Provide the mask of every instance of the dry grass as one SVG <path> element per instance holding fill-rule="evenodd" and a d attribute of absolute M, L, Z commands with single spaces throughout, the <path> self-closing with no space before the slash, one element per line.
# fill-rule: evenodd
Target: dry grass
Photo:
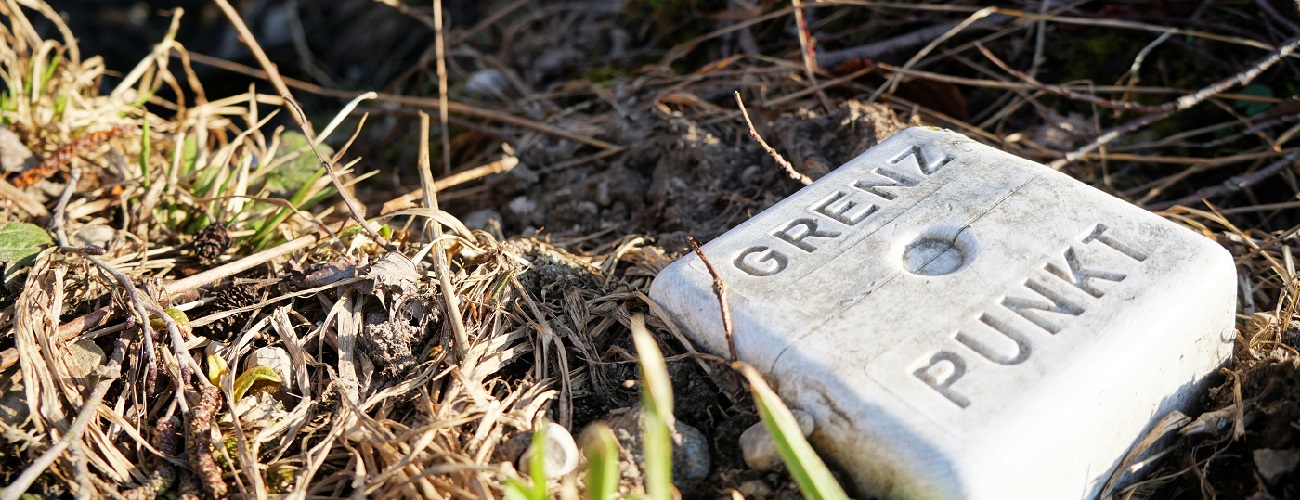
<path fill-rule="evenodd" d="M 1296 108 L 1294 94 L 1296 16 L 1266 2 L 1208 2 L 1198 12 L 1139 12 L 1025 1 L 1020 10 L 944 2 L 893 5 L 847 0 L 749 6 L 747 2 L 631 2 L 622 11 L 520 1 L 435 37 L 441 12 L 389 0 L 374 3 L 394 23 L 428 27 L 429 50 L 369 92 L 344 91 L 316 67 L 311 82 L 280 75 L 265 54 L 256 68 L 187 51 L 178 21 L 133 71 L 111 76 L 100 58 L 82 56 L 59 15 L 39 0 L 0 0 L 0 78 L 5 84 L 0 120 L 34 155 L 0 186 L 0 221 L 39 224 L 57 238 L 0 299 L 0 466 L 1 500 L 32 490 L 87 497 L 223 496 L 500 498 L 529 432 L 548 419 L 573 430 L 637 399 L 622 383 L 634 377 L 631 317 L 643 312 L 672 366 L 711 375 L 692 392 L 690 375 L 674 380 L 679 417 L 711 425 L 716 455 L 735 454 L 724 423 L 756 417 L 737 380 L 717 359 L 697 353 L 642 294 L 651 276 L 687 248 L 687 237 L 712 238 L 908 123 L 935 123 L 1054 167 L 1216 239 L 1239 259 L 1241 336 L 1235 367 L 1208 403 L 1227 424 L 1207 433 L 1181 422 L 1182 436 L 1119 497 L 1253 494 L 1252 449 L 1298 443 L 1295 435 L 1248 424 L 1289 404 L 1264 382 L 1296 366 L 1296 270 Z M 198 76 L 206 66 L 277 82 L 277 95 L 246 92 L 208 100 Z M 390 180 L 356 164 L 358 150 L 420 167 L 419 189 L 382 190 Z M 744 471 L 731 456 L 693 496 L 710 496 L 755 481 L 783 482 Z M 395 48 L 386 30 L 367 25 L 326 36 Z M 453 214 L 481 208 L 502 210 L 502 225 L 472 230 Z M 328 110 L 319 133 L 285 103 L 291 95 Z M 194 239 L 203 231 L 228 236 L 231 246 L 200 259 Z M 253 377 L 254 352 L 283 354 L 288 369 Z M 487 69 L 500 75 L 488 92 L 466 90 L 465 82 Z M 558 480 L 553 492 L 576 496 L 581 473 Z M 311 54 L 310 31 L 293 39 L 296 54 Z M 624 469 L 624 490 L 643 491 L 638 476 Z M 566 50 L 580 54 L 559 62 L 541 57 Z M 582 53 L 618 44 L 622 55 Z M 503 209 L 521 198 L 534 210 Z M 1092 67 L 1119 64 L 1118 75 Z M 1052 52 L 1064 46 L 1078 62 Z"/>
<path fill-rule="evenodd" d="M 91 226 L 113 227 L 100 255 L 73 242 L 41 253 L 4 316 L 8 339 L 3 386 L 27 402 L 1 424 L 14 440 L 5 451 L 7 478 L 6 499 L 22 493 L 27 485 L 88 497 L 148 498 L 170 491 L 211 496 L 284 494 L 299 498 L 351 494 L 436 497 L 497 497 L 512 469 L 493 454 L 505 439 L 532 428 L 546 416 L 568 422 L 566 406 L 583 371 L 571 366 L 549 323 L 554 312 L 535 303 L 515 278 L 528 262 L 483 231 L 473 232 L 437 208 L 409 208 L 380 217 L 428 220 L 439 229 L 438 246 L 386 225 L 390 248 L 346 225 L 326 224 L 333 209 L 306 213 L 302 206 L 329 193 L 330 177 L 293 172 L 297 156 L 313 154 L 305 145 L 287 152 L 285 129 L 268 130 L 256 104 L 280 105 L 282 98 L 251 93 L 213 101 L 169 102 L 156 95 L 165 87 L 180 95 L 203 95 L 188 66 L 167 66 L 174 56 L 187 62 L 185 49 L 168 38 L 108 95 L 98 94 L 103 67 L 99 58 L 79 59 L 75 45 L 42 39 L 30 26 L 33 13 L 56 25 L 62 22 L 48 10 L 34 12 L 8 1 L 1 4 L 4 80 L 12 86 L 3 121 L 27 144 L 58 145 L 106 129 L 122 132 L 104 147 L 80 148 L 58 167 L 76 172 L 69 180 L 55 176 L 27 191 L 5 185 L 6 220 L 58 224 L 74 235 Z M 246 394 L 235 388 L 254 347 L 280 349 L 292 360 L 286 379 Z M 263 292 L 235 308 L 173 322 L 161 309 L 204 311 L 202 295 L 221 294 L 236 276 L 259 278 Z M 228 225 L 235 245 L 209 268 L 192 257 L 190 235 L 214 221 Z M 81 339 L 113 340 L 111 370 L 92 369 L 65 345 Z M 596 312 L 574 303 L 581 313 L 611 323 L 628 321 L 626 291 Z M 50 213 L 52 199 L 41 186 L 66 183 L 71 202 Z M 230 316 L 247 321 L 205 337 L 191 333 Z M 390 326 L 396 346 L 358 338 L 378 326 Z M 532 357 L 531 368 L 504 380 L 498 376 L 504 365 Z M 320 132 L 318 143 L 333 135 L 356 101 Z M 310 179 L 287 189 L 268 181 L 278 174 Z M 463 322 L 465 343 L 446 343 L 450 324 Z M 436 271 L 442 287 L 431 285 L 426 264 L 450 260 Z M 301 269 L 293 279 L 277 280 L 283 269 Z M 48 82 L 31 84 L 31 76 L 49 73 Z M 340 182 L 358 182 L 343 169 Z M 175 113 L 165 120 L 148 109 Z M 245 310 L 259 313 L 250 317 L 231 316 Z M 290 216 L 268 226 L 279 212 Z M 43 451 L 52 460 L 32 462 Z"/>

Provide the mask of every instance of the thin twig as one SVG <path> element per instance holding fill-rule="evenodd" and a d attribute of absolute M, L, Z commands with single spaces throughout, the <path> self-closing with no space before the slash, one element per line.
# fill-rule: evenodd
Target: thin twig
<path fill-rule="evenodd" d="M 127 346 L 123 340 L 117 339 L 108 365 L 99 372 L 100 378 L 89 395 L 71 426 L 61 439 L 38 457 L 10 484 L 0 491 L 0 500 L 19 500 L 34 481 L 46 471 L 74 441 L 80 440 L 85 429 L 93 417 L 98 414 L 100 403 L 114 381 L 120 377 L 121 366 Z"/>
<path fill-rule="evenodd" d="M 430 29 L 437 29 L 438 24 L 434 19 L 430 19 L 427 15 L 416 11 L 410 6 L 398 0 L 372 0 L 378 3 L 388 6 L 400 13 L 416 20 Z"/>
<path fill-rule="evenodd" d="M 1054 169 L 1059 170 L 1068 164 L 1120 137 L 1142 128 L 1151 123 L 1164 119 L 1176 112 L 1190 108 L 1236 85 L 1247 85 L 1261 73 L 1292 54 L 1300 44 L 1300 36 L 1291 39 L 1247 69 L 1205 87 L 1194 93 L 1182 96 L 1175 101 L 1161 105 L 1165 112 L 1147 115 L 1120 126 L 1114 127 L 1104 132 L 1090 143 L 1066 154 L 1064 158 L 1053 161 L 1048 165 Z"/>
<path fill-rule="evenodd" d="M 738 361 L 737 351 L 734 339 L 732 318 L 726 296 L 726 286 L 719 274 L 700 247 L 699 242 L 692 237 L 688 237 L 688 241 L 708 270 L 713 280 L 713 290 L 719 302 L 725 337 L 727 341 L 730 357 L 729 361 Z"/>
<path fill-rule="evenodd" d="M 1188 196 L 1174 200 L 1157 203 L 1146 206 L 1147 210 L 1163 210 L 1178 205 L 1187 205 L 1197 203 L 1203 200 L 1211 199 L 1239 192 L 1275 175 L 1288 167 L 1295 166 L 1297 159 L 1296 154 L 1293 153 L 1254 172 L 1239 176 L 1234 176 L 1224 183 L 1203 188 Z"/>
<path fill-rule="evenodd" d="M 343 198 L 346 206 L 353 217 L 367 232 L 372 239 L 389 250 L 393 249 L 392 245 L 384 237 L 379 234 L 377 226 L 366 219 L 364 211 L 356 197 L 347 192 L 346 187 L 333 167 L 333 160 L 324 158 L 317 146 L 317 140 L 313 133 L 311 125 L 301 107 L 287 91 L 286 86 L 286 93 L 282 94 L 287 106 L 291 108 L 297 117 L 297 121 L 307 140 L 308 144 L 322 166 L 330 176 L 331 181 L 339 195 Z"/>
<path fill-rule="evenodd" d="M 1163 106 L 1151 106 L 1139 104 L 1134 102 L 1106 99 L 1093 95 L 1079 93 L 1061 86 L 1042 83 L 1027 73 L 1011 68 L 1008 64 L 997 57 L 982 44 L 977 42 L 975 46 L 982 54 L 999 68 L 1014 75 L 1026 83 L 1041 91 L 1089 103 L 1101 108 L 1134 111 L 1144 113 L 1158 113 L 1168 110 Z"/>
<path fill-rule="evenodd" d="M 935 25 L 879 42 L 833 51 L 821 53 L 817 61 L 820 67 L 826 69 L 832 69 L 848 61 L 859 59 L 878 59 L 886 55 L 908 49 L 915 46 L 924 44 L 933 39 L 940 36 L 962 23 L 955 21 L 947 23 Z M 972 24 L 973 27 L 991 27 L 1000 25 L 1012 19 L 1009 15 L 999 14 L 986 17 Z"/>
<path fill-rule="evenodd" d="M 739 107 L 748 127 L 749 135 L 756 140 L 763 149 L 768 153 L 787 174 L 790 178 L 797 181 L 806 186 L 812 184 L 813 180 L 806 175 L 795 170 L 792 164 L 783 158 L 780 154 L 767 144 L 758 132 L 752 122 L 741 98 L 738 90 L 734 94 Z"/>
<path fill-rule="evenodd" d="M 910 58 L 901 68 L 904 72 L 911 69 L 939 45 L 951 38 L 980 20 L 987 18 L 995 13 L 998 8 L 990 6 L 979 10 L 969 16 L 964 20 L 957 24 L 929 43 Z M 888 83 L 877 88 L 866 102 L 870 103 L 876 102 L 880 95 L 894 92 L 901 80 L 901 73 L 895 72 L 890 78 Z"/>
<path fill-rule="evenodd" d="M 148 321 L 148 314 L 143 310 L 144 302 L 131 279 L 107 263 L 96 258 L 95 255 L 102 255 L 104 250 L 97 247 L 74 247 L 69 244 L 65 229 L 66 208 L 72 194 L 76 189 L 81 174 L 80 169 L 74 169 L 68 182 L 52 215 L 52 224 L 59 250 L 80 255 L 93 263 L 104 272 L 113 277 L 126 292 L 128 300 L 142 322 L 141 327 L 144 352 L 144 365 L 146 369 L 146 387 L 152 384 L 157 375 L 157 360 L 153 342 L 154 336 Z M 184 382 L 177 380 L 177 393 L 180 404 L 184 405 L 182 394 Z"/>
<path fill-rule="evenodd" d="M 443 234 L 441 223 L 434 221 L 430 221 L 434 235 L 435 246 L 432 251 L 435 271 L 445 299 L 457 349 L 456 355 L 463 358 L 468 352 L 468 338 L 461 315 L 458 296 L 450 280 L 450 271 L 442 244 Z M 433 184 L 430 161 L 428 138 L 430 129 L 430 123 L 428 114 L 421 113 L 420 170 L 422 183 L 425 187 L 423 195 L 426 207 L 438 211 L 436 191 Z"/>
<path fill-rule="evenodd" d="M 815 51 L 814 42 L 806 20 L 800 0 L 791 0 L 794 13 L 800 46 L 801 57 L 808 82 L 811 87 L 816 88 L 815 93 L 823 107 L 828 112 L 833 109 L 827 96 L 817 85 L 816 72 L 817 62 Z"/>
<path fill-rule="evenodd" d="M 450 100 L 446 106 L 449 112 L 464 116 L 484 119 L 513 125 L 551 136 L 570 140 L 584 144 L 609 150 L 624 150 L 621 146 L 565 130 L 555 126 L 521 117 L 505 112 L 476 107 Z M 214 67 L 258 78 L 269 79 L 269 73 L 265 71 L 213 57 L 192 53 L 188 56 L 194 61 Z M 281 77 L 281 81 L 290 87 L 317 95 L 346 99 L 351 99 L 366 94 L 366 92 L 329 89 L 315 84 L 289 78 Z M 375 100 L 413 107 L 429 109 L 440 109 L 439 99 L 426 97 L 378 93 Z"/>
<path fill-rule="evenodd" d="M 332 161 L 326 160 L 320 153 L 316 146 L 317 142 L 313 128 L 294 98 L 289 88 L 281 77 L 277 68 L 270 60 L 252 33 L 242 20 L 238 12 L 229 4 L 228 0 L 215 0 L 218 6 L 229 20 L 241 39 L 265 71 L 269 80 L 284 100 L 284 105 L 289 108 L 291 116 L 303 132 L 314 153 L 327 171 L 336 190 L 343 199 L 350 213 L 366 231 L 374 241 L 386 247 L 392 246 L 379 233 L 377 228 L 366 220 L 364 213 L 355 197 L 351 196 L 333 168 Z"/>

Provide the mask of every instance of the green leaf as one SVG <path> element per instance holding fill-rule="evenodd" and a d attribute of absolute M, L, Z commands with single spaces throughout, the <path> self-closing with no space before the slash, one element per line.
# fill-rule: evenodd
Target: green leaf
<path fill-rule="evenodd" d="M 43 228 L 32 224 L 16 222 L 10 222 L 0 225 L 0 262 L 8 263 L 18 267 L 29 265 L 44 246 L 54 244 L 53 240 Z"/>
<path fill-rule="evenodd" d="M 61 93 L 55 97 L 54 110 L 55 115 L 57 119 L 62 119 L 65 110 L 66 110 L 68 99 L 68 95 Z"/>
<path fill-rule="evenodd" d="M 142 185 L 147 189 L 150 185 L 151 180 L 150 175 L 149 162 L 151 154 L 151 138 L 149 121 L 146 118 L 143 122 L 142 130 L 141 145 L 138 161 L 142 178 Z"/>
<path fill-rule="evenodd" d="M 805 498 L 812 499 L 848 500 L 847 496 L 827 467 L 804 437 L 794 417 L 776 394 L 766 383 L 757 369 L 748 364 L 736 363 L 738 370 L 746 377 L 764 425 L 773 437 L 780 455 Z"/>
<path fill-rule="evenodd" d="M 187 176 L 195 170 L 197 164 L 199 152 L 198 143 L 194 135 L 187 135 L 183 145 L 180 176 Z"/>
<path fill-rule="evenodd" d="M 548 500 L 547 478 L 544 469 L 545 465 L 544 440 L 545 425 L 540 425 L 532 436 L 532 453 L 529 459 L 529 475 L 530 483 L 516 477 L 508 477 L 506 487 L 506 498 L 512 500 Z"/>
<path fill-rule="evenodd" d="M 612 430 L 606 425 L 599 423 L 594 423 L 584 433 L 583 439 L 584 443 L 583 449 L 587 462 L 586 489 L 586 499 L 591 500 L 609 500 L 617 495 L 620 476 L 619 471 L 618 443 Z"/>
<path fill-rule="evenodd" d="M 271 368 L 264 366 L 256 366 L 244 372 L 234 381 L 233 394 L 236 401 L 242 398 L 249 389 L 258 381 L 268 381 L 277 384 L 281 382 L 280 376 Z"/>
<path fill-rule="evenodd" d="M 301 154 L 267 173 L 266 178 L 266 188 L 273 193 L 284 193 L 294 191 L 309 182 L 314 182 L 318 177 L 316 173 L 322 167 L 312 150 L 308 149 L 305 153 Z M 303 134 L 295 132 L 286 132 L 281 135 L 281 143 L 277 149 L 272 162 L 289 156 L 301 149 L 305 148 L 310 144 Z M 318 146 L 321 154 L 328 159 L 334 152 L 329 146 L 322 144 Z"/>
<path fill-rule="evenodd" d="M 49 62 L 42 77 L 38 83 L 39 88 L 44 88 L 48 82 L 52 79 L 59 66 L 62 61 L 62 53 L 56 53 Z"/>
<path fill-rule="evenodd" d="M 1233 100 L 1233 106 L 1239 109 L 1245 114 L 1249 116 L 1257 115 L 1266 111 L 1272 107 L 1274 103 L 1266 102 L 1239 100 Z M 1242 88 L 1239 94 L 1246 95 L 1264 97 L 1274 97 L 1274 94 L 1269 86 L 1259 83 L 1255 83 Z"/>
<path fill-rule="evenodd" d="M 654 339 L 645 326 L 644 316 L 638 314 L 631 317 L 632 338 L 641 364 L 642 401 L 644 417 L 644 462 L 647 497 L 658 500 L 667 500 L 674 497 L 671 475 L 672 443 L 669 423 L 672 418 L 672 393 L 671 384 L 665 361 Z"/>
<path fill-rule="evenodd" d="M 273 216 L 262 223 L 251 238 L 255 249 L 259 250 L 272 240 L 274 235 L 273 230 L 280 224 L 293 215 L 294 211 L 286 207 L 281 209 Z M 311 193 L 312 187 L 325 173 L 324 168 L 318 168 L 298 189 L 288 202 L 299 209 L 304 209 L 304 201 Z"/>

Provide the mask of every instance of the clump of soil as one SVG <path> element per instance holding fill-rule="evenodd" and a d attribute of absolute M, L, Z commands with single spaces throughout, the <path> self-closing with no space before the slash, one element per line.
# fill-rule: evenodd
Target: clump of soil
<path fill-rule="evenodd" d="M 607 118 L 605 132 L 611 142 L 627 145 L 623 151 L 604 158 L 582 159 L 576 142 L 540 134 L 524 136 L 516 152 L 522 164 L 508 175 L 486 179 L 493 199 L 506 202 L 501 211 L 506 233 L 528 233 L 541 228 L 558 237 L 640 234 L 651 235 L 661 247 L 684 252 L 688 235 L 706 242 L 788 196 L 803 186 L 786 175 L 747 133 L 738 113 L 733 119 L 703 121 L 679 111 L 652 108 L 644 112 L 621 114 Z M 816 179 L 906 127 L 887 107 L 848 100 L 829 112 L 809 108 L 777 115 L 759 132 L 802 173 Z M 474 200 L 475 207 L 482 207 L 482 200 Z M 593 120 L 584 116 L 573 120 Z"/>
<path fill-rule="evenodd" d="M 1300 356 L 1289 350 L 1275 350 L 1262 359 L 1245 362 L 1233 369 L 1233 374 L 1219 387 L 1211 391 L 1215 412 L 1211 416 L 1221 416 L 1212 431 L 1183 438 L 1172 461 L 1161 474 L 1153 474 L 1157 482 L 1169 482 L 1162 495 L 1202 495 L 1206 483 L 1215 485 L 1215 493 L 1228 498 L 1248 498 L 1256 500 L 1300 498 L 1300 429 L 1296 425 L 1300 420 Z"/>

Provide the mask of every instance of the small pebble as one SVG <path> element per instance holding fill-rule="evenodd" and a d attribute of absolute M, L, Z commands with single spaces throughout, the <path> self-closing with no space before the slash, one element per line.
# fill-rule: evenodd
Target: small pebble
<path fill-rule="evenodd" d="M 27 166 L 26 162 L 33 157 L 32 153 L 21 141 L 18 135 L 9 130 L 7 127 L 0 126 L 0 171 L 7 172 L 13 172 L 22 170 Z"/>
<path fill-rule="evenodd" d="M 700 430 L 675 420 L 672 426 L 672 475 L 674 483 L 678 488 L 684 490 L 688 489 L 689 483 L 703 479 L 708 476 L 711 469 L 709 453 L 709 440 Z M 639 466 L 644 463 L 643 436 L 643 427 L 644 419 L 639 405 L 611 411 L 611 415 L 607 423 L 613 431 L 622 449 L 627 450 Z"/>
<path fill-rule="evenodd" d="M 768 470 L 774 468 L 782 463 L 775 441 L 762 422 L 758 422 L 748 429 L 739 437 L 739 442 L 745 462 L 752 470 Z M 814 419 L 806 412 L 795 409 L 790 409 L 799 425 L 800 431 L 805 438 L 811 435 L 815 427 Z"/>
<path fill-rule="evenodd" d="M 113 227 L 105 224 L 86 224 L 76 231 L 72 237 L 73 243 L 78 246 L 88 247 L 93 246 L 107 249 L 115 236 L 116 231 Z"/>
<path fill-rule="evenodd" d="M 1277 450 L 1273 449 L 1258 449 L 1253 451 L 1253 456 L 1256 467 L 1263 479 L 1271 485 L 1276 484 L 1281 479 L 1300 465 L 1300 452 L 1294 449 Z"/>
<path fill-rule="evenodd" d="M 526 197 L 521 196 L 511 200 L 506 207 L 507 211 L 515 216 L 526 220 L 531 219 L 531 215 L 536 211 L 538 207 L 536 202 Z"/>

